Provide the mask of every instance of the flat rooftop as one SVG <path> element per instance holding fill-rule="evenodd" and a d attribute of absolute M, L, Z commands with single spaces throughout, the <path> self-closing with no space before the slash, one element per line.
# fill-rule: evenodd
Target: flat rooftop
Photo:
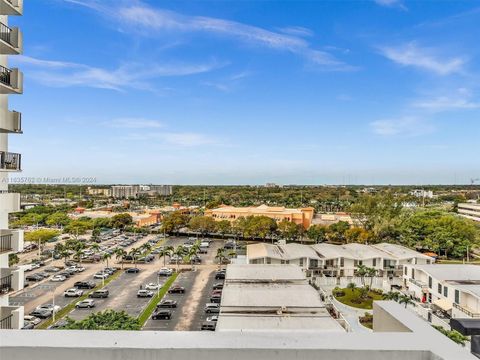
<path fill-rule="evenodd" d="M 316 330 L 324 332 L 344 333 L 345 331 L 339 323 L 328 315 L 326 316 L 274 316 L 224 315 L 220 315 L 217 324 L 216 331 L 275 331 L 282 330 L 286 331 L 301 330 Z"/>
<path fill-rule="evenodd" d="M 289 265 L 267 264 L 263 265 L 249 264 L 232 264 L 227 266 L 226 281 L 264 282 L 293 282 L 306 281 L 306 278 L 300 267 L 295 265 Z"/>
<path fill-rule="evenodd" d="M 229 283 L 227 282 L 223 289 L 221 306 L 223 310 L 224 307 L 249 308 L 276 308 L 281 309 L 282 307 L 305 308 L 324 308 L 324 304 L 321 300 L 319 295 L 313 287 L 307 284 L 259 284 Z"/>
<path fill-rule="evenodd" d="M 412 267 L 416 269 L 422 270 L 430 275 L 434 278 L 443 281 L 456 281 L 460 282 L 465 281 L 471 281 L 480 280 L 480 266 L 476 265 L 466 264 L 431 264 L 427 265 L 413 265 Z"/>

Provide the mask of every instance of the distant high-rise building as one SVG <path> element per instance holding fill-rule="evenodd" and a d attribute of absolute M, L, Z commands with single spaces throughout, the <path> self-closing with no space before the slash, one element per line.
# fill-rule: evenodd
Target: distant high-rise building
<path fill-rule="evenodd" d="M 23 306 L 11 306 L 9 299 L 9 293 L 23 288 L 24 280 L 23 270 L 9 266 L 9 255 L 23 250 L 23 230 L 10 230 L 8 222 L 9 213 L 20 211 L 20 194 L 8 192 L 8 177 L 10 172 L 21 172 L 21 154 L 9 152 L 8 147 L 8 134 L 22 134 L 21 113 L 9 109 L 8 95 L 21 94 L 23 90 L 23 73 L 17 69 L 9 69 L 8 64 L 8 55 L 17 55 L 22 53 L 22 33 L 17 27 L 8 27 L 8 15 L 22 15 L 23 9 L 23 0 L 0 0 L 0 329 L 18 329 L 24 326 L 24 314 Z"/>
<path fill-rule="evenodd" d="M 118 186 L 112 186 L 112 197 L 119 199 L 137 198 L 139 194 L 140 190 L 140 186 L 138 185 L 120 185 Z"/>

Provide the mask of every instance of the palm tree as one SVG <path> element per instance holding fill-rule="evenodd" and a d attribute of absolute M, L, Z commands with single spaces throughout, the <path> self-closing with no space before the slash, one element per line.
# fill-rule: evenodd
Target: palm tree
<path fill-rule="evenodd" d="M 116 256 L 117 262 L 118 262 L 119 258 L 121 261 L 122 259 L 121 264 L 122 270 L 124 265 L 123 259 L 127 254 L 127 253 L 124 249 L 120 248 L 116 248 L 114 252 Z"/>
<path fill-rule="evenodd" d="M 366 276 L 369 277 L 370 282 L 369 286 L 370 290 L 372 287 L 373 279 L 376 275 L 377 274 L 377 270 L 374 268 L 367 267 L 366 270 Z"/>
<path fill-rule="evenodd" d="M 74 257 L 78 262 L 80 265 L 81 263 L 83 253 L 83 249 L 80 249 L 80 248 L 76 250 L 74 254 Z"/>
<path fill-rule="evenodd" d="M 383 294 L 383 299 L 385 300 L 389 300 L 398 301 L 400 296 L 400 293 L 396 291 L 390 291 L 388 292 Z"/>
<path fill-rule="evenodd" d="M 147 252 L 151 250 L 152 249 L 152 245 L 151 244 L 147 242 L 148 243 L 143 244 L 140 248 L 141 248 L 143 252 Z"/>
<path fill-rule="evenodd" d="M 106 267 L 108 268 L 109 263 L 108 262 L 110 258 L 111 260 L 112 255 L 109 253 L 104 253 L 102 257 L 102 261 L 106 261 Z"/>
<path fill-rule="evenodd" d="M 185 253 L 185 249 L 183 245 L 179 245 L 173 250 L 172 255 L 175 255 L 177 272 L 179 271 L 179 259 L 184 257 Z"/>
<path fill-rule="evenodd" d="M 66 264 L 68 259 L 71 257 L 69 256 L 71 256 L 69 251 L 65 249 L 58 253 L 60 254 L 59 255 L 64 259 L 64 264 Z"/>
<path fill-rule="evenodd" d="M 405 305 L 405 307 L 406 309 L 408 305 L 411 304 L 415 306 L 415 304 L 411 298 L 409 296 L 405 295 L 401 295 L 398 300 L 399 303 Z"/>
<path fill-rule="evenodd" d="M 354 291 L 357 287 L 355 283 L 353 282 L 351 282 L 347 284 L 347 288 L 351 290 L 352 294 L 353 294 Z"/>
<path fill-rule="evenodd" d="M 365 286 L 365 277 L 367 273 L 367 268 L 366 266 L 362 264 L 363 265 L 359 265 L 358 264 L 356 273 L 361 279 L 362 285 Z"/>
<path fill-rule="evenodd" d="M 167 255 L 170 259 L 171 257 L 174 249 L 173 246 L 167 246 L 158 254 L 159 258 L 163 257 L 164 268 L 166 265 L 166 259 Z"/>
<path fill-rule="evenodd" d="M 220 265 L 220 269 L 221 268 L 224 260 L 225 258 L 226 260 L 225 251 L 223 248 L 219 248 L 217 251 L 217 256 L 216 254 L 215 259 L 217 259 Z"/>
<path fill-rule="evenodd" d="M 138 248 L 132 247 L 134 248 L 131 248 L 128 254 L 129 256 L 130 254 L 133 258 L 134 268 L 136 265 L 136 259 L 137 255 L 141 254 L 140 250 Z"/>
<path fill-rule="evenodd" d="M 100 245 L 98 243 L 94 243 L 90 245 L 90 249 L 95 253 L 99 252 L 100 248 Z"/>

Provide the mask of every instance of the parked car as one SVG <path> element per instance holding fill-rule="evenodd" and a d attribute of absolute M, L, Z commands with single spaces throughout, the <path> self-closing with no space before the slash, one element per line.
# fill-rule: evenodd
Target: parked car
<path fill-rule="evenodd" d="M 62 275 L 54 275 L 50 280 L 50 281 L 55 282 L 62 282 L 66 280 L 66 277 Z"/>
<path fill-rule="evenodd" d="M 109 274 L 108 273 L 96 272 L 98 273 L 94 274 L 93 278 L 96 279 L 105 279 L 109 277 Z"/>
<path fill-rule="evenodd" d="M 158 273 L 159 276 L 169 276 L 173 274 L 173 269 L 167 268 L 161 268 Z"/>
<path fill-rule="evenodd" d="M 24 322 L 24 326 L 20 329 L 23 330 L 30 330 L 34 329 L 35 326 L 36 325 L 30 322 Z"/>
<path fill-rule="evenodd" d="M 51 310 L 43 309 L 36 309 L 31 312 L 30 311 L 30 315 L 34 316 L 41 319 L 46 319 L 50 317 L 51 317 L 53 312 Z"/>
<path fill-rule="evenodd" d="M 71 289 L 67 289 L 64 293 L 64 297 L 79 297 L 83 295 L 83 290 L 82 290 L 75 288 L 69 288 Z"/>
<path fill-rule="evenodd" d="M 127 268 L 125 271 L 125 273 L 139 273 L 140 271 L 140 269 L 138 268 Z"/>
<path fill-rule="evenodd" d="M 221 289 L 219 290 L 213 290 L 211 294 L 211 296 L 220 296 L 222 295 L 222 291 Z"/>
<path fill-rule="evenodd" d="M 205 313 L 209 314 L 216 313 L 218 314 L 220 311 L 220 304 L 216 303 L 207 303 L 204 308 Z"/>
<path fill-rule="evenodd" d="M 149 283 L 145 285 L 145 289 L 148 290 L 159 290 L 157 289 L 161 286 L 159 284 L 153 283 Z"/>
<path fill-rule="evenodd" d="M 177 306 L 177 301 L 169 299 L 163 299 L 157 304 L 156 308 L 176 308 Z"/>
<path fill-rule="evenodd" d="M 163 309 L 159 309 L 154 312 L 151 317 L 154 320 L 167 320 L 171 319 L 172 315 L 172 312 L 169 310 Z"/>
<path fill-rule="evenodd" d="M 221 295 L 219 296 L 212 296 L 210 297 L 210 301 L 211 303 L 215 303 L 220 304 L 221 300 Z"/>
<path fill-rule="evenodd" d="M 55 275 L 64 276 L 65 278 L 69 278 L 73 275 L 70 272 L 66 271 L 62 271 L 58 273 Z"/>
<path fill-rule="evenodd" d="M 138 290 L 137 293 L 137 297 L 140 298 L 152 297 L 154 296 L 154 292 L 149 290 Z"/>
<path fill-rule="evenodd" d="M 56 313 L 57 312 L 62 308 L 58 305 L 48 304 L 42 304 L 44 305 L 37 306 L 36 310 L 41 309 L 45 310 L 49 310 Z"/>
<path fill-rule="evenodd" d="M 226 276 L 225 272 L 217 272 L 215 275 L 215 279 L 225 279 L 225 274 Z"/>
<path fill-rule="evenodd" d="M 223 283 L 215 283 L 213 286 L 213 290 L 219 290 L 223 289 L 224 285 Z"/>
<path fill-rule="evenodd" d="M 79 289 L 92 289 L 96 287 L 96 285 L 94 282 L 84 281 L 79 281 L 75 283 L 74 286 Z"/>
<path fill-rule="evenodd" d="M 68 324 L 69 323 L 65 320 L 63 319 L 51 325 L 46 329 L 50 330 L 55 329 L 60 329 Z"/>
<path fill-rule="evenodd" d="M 224 246 L 224 249 L 234 249 L 235 247 L 235 243 L 233 242 L 226 242 Z"/>
<path fill-rule="evenodd" d="M 25 280 L 28 281 L 35 282 L 40 281 L 44 279 L 44 277 L 38 274 L 30 274 L 25 277 Z"/>
<path fill-rule="evenodd" d="M 181 286 L 177 285 L 173 285 L 168 291 L 168 293 L 173 294 L 184 294 L 185 292 L 185 288 Z"/>
<path fill-rule="evenodd" d="M 44 271 L 51 273 L 55 273 L 61 270 L 60 268 L 56 267 L 47 267 L 49 268 L 45 268 Z"/>
<path fill-rule="evenodd" d="M 85 271 L 85 267 L 81 266 L 75 266 L 75 270 L 78 274 L 78 272 L 82 272 Z"/>
<path fill-rule="evenodd" d="M 41 319 L 37 317 L 30 315 L 25 315 L 24 317 L 24 321 L 27 322 L 35 324 L 33 325 L 38 325 L 41 321 Z"/>
<path fill-rule="evenodd" d="M 204 330 L 211 331 L 215 331 L 216 325 L 218 323 L 210 321 L 206 321 L 202 323 L 201 328 L 202 332 Z"/>
<path fill-rule="evenodd" d="M 90 298 L 108 298 L 109 294 L 109 290 L 107 289 L 100 289 L 95 291 L 94 291 L 91 293 L 89 295 Z"/>
<path fill-rule="evenodd" d="M 77 303 L 75 306 L 78 309 L 87 308 L 91 308 L 95 307 L 95 303 L 94 300 L 88 299 L 84 300 L 83 300 Z"/>
<path fill-rule="evenodd" d="M 218 320 L 218 315 L 214 315 L 214 316 L 207 317 L 206 321 L 209 322 L 217 322 Z"/>

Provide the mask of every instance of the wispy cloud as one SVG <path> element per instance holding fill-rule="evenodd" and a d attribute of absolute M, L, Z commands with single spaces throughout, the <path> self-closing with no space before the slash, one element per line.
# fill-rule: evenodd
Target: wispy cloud
<path fill-rule="evenodd" d="M 207 81 L 203 82 L 204 85 L 212 87 L 223 92 L 229 92 L 236 88 L 240 82 L 251 75 L 251 71 L 241 71 L 243 72 L 236 73 L 227 77 L 224 77 L 218 80 L 214 81 Z"/>
<path fill-rule="evenodd" d="M 47 86 L 60 87 L 80 86 L 115 90 L 119 91 L 130 88 L 149 90 L 154 90 L 149 81 L 161 77 L 184 76 L 209 72 L 224 65 L 213 62 L 202 64 L 151 64 L 125 63 L 114 69 L 105 69 L 77 63 L 48 60 L 39 59 L 26 56 L 19 56 L 14 59 L 17 63 L 21 63 L 25 65 L 30 77 Z"/>
<path fill-rule="evenodd" d="M 167 145 L 179 146 L 184 147 L 196 147 L 206 145 L 215 145 L 220 143 L 215 139 L 205 134 L 189 132 L 152 132 L 150 133 L 134 133 L 130 134 L 125 138 L 130 141 L 134 141 L 157 142 Z"/>
<path fill-rule="evenodd" d="M 403 66 L 411 66 L 432 72 L 441 75 L 448 75 L 454 73 L 462 73 L 467 60 L 463 57 L 456 56 L 445 58 L 440 57 L 437 50 L 431 48 L 421 47 L 414 42 L 411 42 L 400 46 L 392 47 L 384 47 L 380 49 L 382 55 L 396 63 Z"/>
<path fill-rule="evenodd" d="M 459 88 L 454 93 L 447 95 L 438 96 L 430 98 L 418 100 L 412 103 L 412 107 L 423 109 L 432 112 L 438 112 L 454 110 L 459 110 L 480 109 L 480 102 L 474 102 L 472 93 L 468 89 L 464 88 Z"/>
<path fill-rule="evenodd" d="M 100 2 L 92 0 L 64 0 L 66 1 L 88 7 L 116 21 L 120 24 L 145 36 L 151 36 L 156 32 L 164 33 L 169 32 L 202 32 L 231 38 L 249 44 L 292 53 L 302 57 L 315 64 L 333 70 L 351 70 L 355 68 L 337 59 L 326 51 L 315 49 L 303 37 L 311 33 L 308 29 L 297 27 L 286 28 L 281 32 L 277 32 L 235 21 L 203 16 L 187 16 L 173 11 L 151 7 L 139 1 L 133 3 L 122 1 L 113 2 L 109 1 Z"/>
<path fill-rule="evenodd" d="M 399 8 L 403 10 L 407 10 L 407 9 L 403 1 L 401 0 L 374 0 L 375 3 L 381 6 L 388 7 L 394 7 Z"/>
<path fill-rule="evenodd" d="M 370 123 L 370 125 L 374 133 L 383 136 L 396 136 L 400 135 L 407 136 L 416 136 L 431 132 L 434 130 L 434 126 L 425 119 L 419 117 L 413 116 L 405 116 L 395 119 L 384 119 L 375 121 Z"/>
<path fill-rule="evenodd" d="M 141 118 L 122 118 L 116 119 L 102 123 L 106 126 L 116 128 L 142 129 L 161 128 L 165 125 L 161 122 L 156 120 L 152 120 Z"/>

